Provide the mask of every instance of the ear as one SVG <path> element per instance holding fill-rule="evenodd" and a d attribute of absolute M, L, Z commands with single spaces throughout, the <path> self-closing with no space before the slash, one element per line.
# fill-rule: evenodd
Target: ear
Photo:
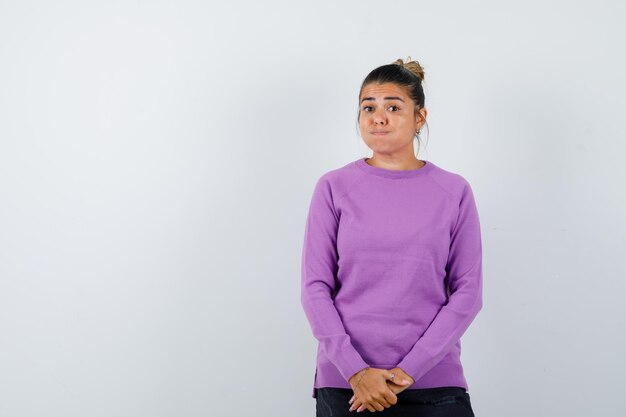
<path fill-rule="evenodd" d="M 428 112 L 426 108 L 422 107 L 421 109 L 417 110 L 415 116 L 416 114 L 415 129 L 417 130 L 421 128 L 421 127 L 425 122 Z"/>

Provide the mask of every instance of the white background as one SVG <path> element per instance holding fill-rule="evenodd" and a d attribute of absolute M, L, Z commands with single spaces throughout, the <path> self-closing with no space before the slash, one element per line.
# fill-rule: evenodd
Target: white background
<path fill-rule="evenodd" d="M 623 408 L 626 338 L 625 280 L 626 200 L 624 161 L 626 7 L 619 1 L 430 2 L 408 1 L 214 2 L 172 1 L 0 1 L 0 416 L 314 416 L 312 390 L 316 343 L 300 305 L 300 260 L 305 218 L 314 183 L 325 172 L 370 154 L 355 129 L 360 81 L 374 68 L 409 55 L 423 64 L 429 129 L 420 157 L 466 177 L 473 187 L 481 219 L 484 257 L 484 307 L 464 337 L 462 358 L 476 415 L 482 417 L 614 415 Z"/>

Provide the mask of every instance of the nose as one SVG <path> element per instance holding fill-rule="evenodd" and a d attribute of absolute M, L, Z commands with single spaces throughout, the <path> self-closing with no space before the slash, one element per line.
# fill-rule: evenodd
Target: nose
<path fill-rule="evenodd" d="M 373 116 L 373 120 L 374 124 L 379 125 L 384 125 L 386 122 L 386 115 L 383 110 L 378 109 L 374 112 Z"/>

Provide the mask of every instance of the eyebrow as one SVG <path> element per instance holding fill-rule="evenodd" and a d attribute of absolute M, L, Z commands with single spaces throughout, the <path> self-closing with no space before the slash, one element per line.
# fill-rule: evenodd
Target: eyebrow
<path fill-rule="evenodd" d="M 396 99 L 401 101 L 404 102 L 404 101 L 402 98 L 394 96 L 387 96 L 389 97 L 384 97 L 384 100 L 389 100 Z M 373 97 L 364 97 L 361 101 L 361 103 L 366 100 L 371 101 L 375 100 L 375 98 Z"/>

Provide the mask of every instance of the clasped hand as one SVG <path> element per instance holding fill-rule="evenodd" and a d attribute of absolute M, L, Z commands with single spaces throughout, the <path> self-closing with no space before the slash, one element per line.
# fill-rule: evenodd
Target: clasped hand
<path fill-rule="evenodd" d="M 354 394 L 349 402 L 351 405 L 349 411 L 355 410 L 359 412 L 363 411 L 367 408 L 370 412 L 381 411 L 397 403 L 397 394 L 401 392 L 414 383 L 413 377 L 406 374 L 401 368 L 398 367 L 388 370 L 377 368 L 369 368 L 360 371 L 351 377 L 349 381 L 352 387 Z M 394 375 L 394 380 L 390 380 L 392 372 Z"/>

